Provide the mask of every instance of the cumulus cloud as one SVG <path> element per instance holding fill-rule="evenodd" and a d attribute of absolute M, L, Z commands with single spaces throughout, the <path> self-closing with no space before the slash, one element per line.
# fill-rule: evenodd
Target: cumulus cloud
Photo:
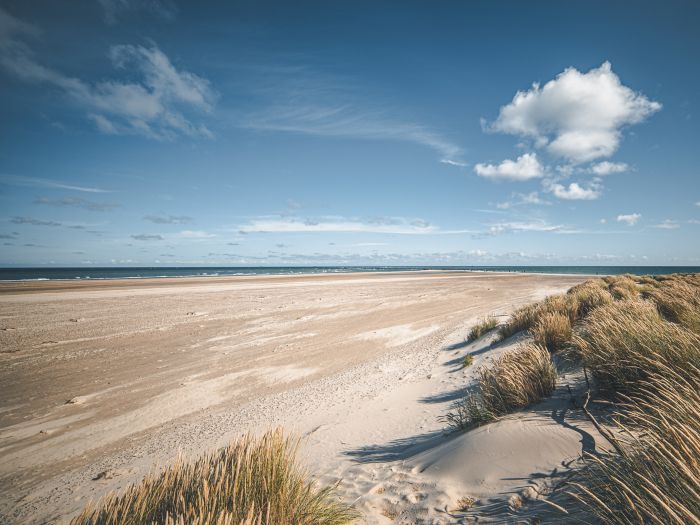
<path fill-rule="evenodd" d="M 574 181 L 567 186 L 559 183 L 553 183 L 549 185 L 549 189 L 557 198 L 567 200 L 594 200 L 600 197 L 602 191 L 599 185 L 591 184 L 586 187 L 584 187 Z"/>
<path fill-rule="evenodd" d="M 195 112 L 204 113 L 210 112 L 217 97 L 208 80 L 187 71 L 177 69 L 166 55 L 154 44 L 149 47 L 129 45 L 112 46 L 109 51 L 109 57 L 115 69 L 129 80 L 107 80 L 91 83 L 67 75 L 40 63 L 25 39 L 36 35 L 38 31 L 0 9 L 0 67 L 17 79 L 26 83 L 51 85 L 59 89 L 78 106 L 84 109 L 99 131 L 108 134 L 133 134 L 161 140 L 171 140 L 181 135 L 196 137 L 211 137 L 212 133 L 204 124 L 194 124 L 186 114 Z"/>
<path fill-rule="evenodd" d="M 526 153 L 514 160 L 507 159 L 496 165 L 478 163 L 474 168 L 477 175 L 492 179 L 523 181 L 544 176 L 544 170 L 535 153 Z"/>
<path fill-rule="evenodd" d="M 652 100 L 622 84 L 619 78 L 613 71 L 610 63 L 606 62 L 584 74 L 571 66 L 541 87 L 537 82 L 528 91 L 519 91 L 510 103 L 502 107 L 496 120 L 491 124 L 486 126 L 488 130 L 521 136 L 533 140 L 536 147 L 546 148 L 549 153 L 575 163 L 587 162 L 612 155 L 618 148 L 624 127 L 639 123 L 662 108 L 661 104 Z"/>
<path fill-rule="evenodd" d="M 186 224 L 192 222 L 193 220 L 192 218 L 187 216 L 159 215 L 147 215 L 143 217 L 143 219 L 150 222 L 158 224 Z"/>
<path fill-rule="evenodd" d="M 630 170 L 628 164 L 620 162 L 618 163 L 606 161 L 603 161 L 598 163 L 591 166 L 590 171 L 592 173 L 599 176 L 603 176 L 616 173 L 622 173 Z"/>
<path fill-rule="evenodd" d="M 641 219 L 642 215 L 638 213 L 633 213 L 631 214 L 624 214 L 618 215 L 616 220 L 619 222 L 623 222 L 630 226 L 634 225 Z"/>

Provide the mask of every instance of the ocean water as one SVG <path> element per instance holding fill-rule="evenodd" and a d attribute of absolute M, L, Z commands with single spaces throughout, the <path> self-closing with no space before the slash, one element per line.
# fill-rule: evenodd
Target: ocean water
<path fill-rule="evenodd" d="M 700 272 L 700 267 L 696 266 L 310 266 L 306 267 L 58 267 L 36 268 L 0 268 L 0 281 L 91 279 L 104 279 L 186 277 L 261 275 L 277 275 L 367 272 L 415 271 L 429 270 L 517 272 L 532 273 L 612 275 L 628 273 L 643 275 L 653 275 L 673 273 L 693 273 Z"/>

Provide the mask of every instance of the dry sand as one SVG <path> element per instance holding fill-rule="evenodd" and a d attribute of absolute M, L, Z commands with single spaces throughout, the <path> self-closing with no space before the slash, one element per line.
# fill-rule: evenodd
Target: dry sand
<path fill-rule="evenodd" d="M 596 445 L 595 432 L 583 422 L 572 420 L 563 391 L 540 406 L 466 434 L 446 436 L 438 419 L 469 383 L 475 367 L 510 347 L 506 344 L 489 347 L 488 339 L 468 346 L 463 342 L 472 323 L 488 313 L 506 316 L 514 307 L 563 290 L 586 279 L 582 276 L 441 272 L 202 278 L 85 282 L 0 283 L 0 486 L 0 523 L 64 523 L 90 499 L 139 479 L 150 469 L 171 462 L 180 450 L 189 457 L 219 446 L 247 431 L 258 432 L 279 425 L 303 436 L 302 459 L 323 483 L 338 482 L 342 497 L 358 506 L 366 523 L 455 523 L 474 516 L 497 521 L 549 510 L 537 500 L 580 454 Z M 464 495 L 480 501 L 471 514 L 451 512 Z M 458 363 L 466 352 L 475 354 L 475 366 L 463 371 Z"/>

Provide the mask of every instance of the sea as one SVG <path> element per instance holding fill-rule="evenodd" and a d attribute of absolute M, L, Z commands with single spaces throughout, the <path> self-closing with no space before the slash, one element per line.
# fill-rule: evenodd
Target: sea
<path fill-rule="evenodd" d="M 198 277 L 265 275 L 324 274 L 332 273 L 418 271 L 444 271 L 483 272 L 481 271 L 561 274 L 612 275 L 624 274 L 653 275 L 676 273 L 700 273 L 700 266 L 319 266 L 275 267 L 271 266 L 259 267 L 199 267 L 54 267 L 0 268 L 0 281 L 67 280 L 83 279 L 87 280 Z"/>

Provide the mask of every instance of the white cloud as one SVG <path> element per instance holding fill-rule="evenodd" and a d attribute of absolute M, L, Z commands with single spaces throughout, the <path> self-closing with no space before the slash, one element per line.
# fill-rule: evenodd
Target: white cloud
<path fill-rule="evenodd" d="M 545 147 L 551 154 L 564 158 L 573 163 L 581 163 L 612 155 L 618 148 L 624 126 L 636 124 L 661 109 L 662 105 L 623 85 L 608 61 L 584 74 L 572 67 L 567 69 L 542 87 L 535 83 L 530 90 L 517 93 L 510 104 L 502 107 L 495 122 L 488 126 L 489 130 L 522 136 L 532 139 L 537 147 Z"/>
<path fill-rule="evenodd" d="M 217 97 L 207 80 L 192 73 L 175 68 L 167 56 L 155 44 L 150 47 L 127 45 L 112 46 L 108 55 L 117 71 L 123 71 L 129 80 L 105 80 L 92 84 L 43 65 L 36 59 L 31 49 L 21 38 L 33 35 L 27 25 L 0 9 L 0 66 L 19 80 L 27 83 L 52 85 L 60 90 L 77 105 L 85 110 L 89 119 L 93 121 L 98 130 L 106 134 L 137 134 L 161 140 L 171 140 L 179 135 L 211 137 L 211 133 L 206 126 L 191 122 L 185 113 L 210 112 Z"/>
<path fill-rule="evenodd" d="M 557 183 L 553 183 L 549 185 L 549 190 L 558 198 L 566 200 L 594 200 L 600 197 L 601 193 L 601 187 L 595 184 L 592 184 L 587 187 L 583 187 L 574 181 L 567 186 Z"/>
<path fill-rule="evenodd" d="M 516 193 L 512 195 L 512 200 L 498 203 L 496 205 L 496 209 L 506 210 L 517 206 L 538 205 L 547 205 L 552 204 L 548 201 L 542 199 L 537 191 L 534 191 L 529 193 Z"/>
<path fill-rule="evenodd" d="M 342 137 L 369 140 L 399 141 L 422 145 L 435 151 L 439 156 L 440 161 L 449 165 L 465 167 L 462 148 L 449 138 L 423 125 L 402 117 L 402 111 L 368 99 L 369 89 L 350 78 L 319 73 L 308 66 L 301 65 L 269 66 L 246 67 L 252 97 L 259 98 L 262 109 L 249 112 L 239 120 L 238 126 L 256 130 L 296 133 L 326 137 Z"/>
<path fill-rule="evenodd" d="M 180 232 L 179 236 L 183 238 L 195 239 L 199 239 L 210 238 L 217 236 L 216 235 L 205 231 L 189 230 L 184 230 Z"/>
<path fill-rule="evenodd" d="M 642 215 L 638 213 L 633 213 L 631 214 L 626 214 L 618 215 L 616 220 L 619 222 L 623 222 L 630 226 L 634 225 L 641 219 Z"/>
<path fill-rule="evenodd" d="M 509 233 L 522 232 L 557 232 L 563 230 L 563 225 L 553 225 L 543 221 L 520 222 L 516 221 L 514 222 L 503 222 L 492 224 L 487 231 L 481 234 L 477 235 L 477 237 L 481 237 L 485 235 L 492 236 Z"/>
<path fill-rule="evenodd" d="M 606 161 L 601 162 L 593 165 L 590 169 L 591 173 L 596 175 L 601 176 L 607 175 L 615 173 L 621 173 L 625 172 L 629 170 L 629 166 L 625 163 L 617 163 Z"/>
<path fill-rule="evenodd" d="M 666 219 L 660 223 L 653 226 L 654 228 L 663 229 L 669 230 L 678 229 L 680 226 L 677 221 L 669 219 Z"/>
<path fill-rule="evenodd" d="M 478 163 L 475 167 L 476 174 L 483 177 L 499 180 L 506 180 L 523 181 L 544 176 L 544 170 L 535 153 L 526 153 L 519 157 L 515 161 L 507 159 L 496 165 Z"/>
<path fill-rule="evenodd" d="M 0 174 L 0 183 L 19 186 L 41 187 L 62 189 L 90 193 L 109 193 L 112 191 L 94 187 L 81 186 L 69 183 L 40 178 L 20 176 L 18 175 Z"/>
<path fill-rule="evenodd" d="M 399 234 L 417 234 L 438 233 L 438 228 L 420 219 L 410 221 L 406 219 L 392 218 L 382 218 L 365 221 L 341 218 L 333 220 L 329 219 L 315 220 L 308 219 L 304 220 L 292 218 L 263 218 L 254 220 L 240 226 L 239 230 L 244 233 L 265 232 L 293 233 L 304 232 L 331 232 L 338 233 L 353 232 Z"/>

